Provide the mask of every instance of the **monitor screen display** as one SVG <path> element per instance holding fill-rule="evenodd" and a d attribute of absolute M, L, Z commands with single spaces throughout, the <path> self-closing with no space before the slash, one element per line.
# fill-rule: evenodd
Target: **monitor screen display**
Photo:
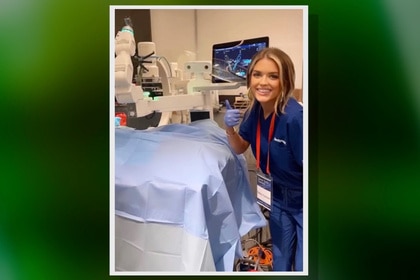
<path fill-rule="evenodd" d="M 260 38 L 245 39 L 245 40 L 214 44 L 212 50 L 212 83 L 235 82 L 245 82 L 246 78 L 247 69 L 254 55 L 260 50 L 269 46 L 269 37 L 258 37 Z"/>

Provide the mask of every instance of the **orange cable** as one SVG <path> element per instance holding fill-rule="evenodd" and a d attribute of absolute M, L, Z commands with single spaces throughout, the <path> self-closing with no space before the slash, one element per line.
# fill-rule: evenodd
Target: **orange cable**
<path fill-rule="evenodd" d="M 259 264 L 265 266 L 263 265 L 267 265 L 272 266 L 272 262 L 273 258 L 271 250 L 258 246 L 254 246 L 248 250 L 248 256 L 253 258 L 251 259 L 255 261 L 257 261 L 259 258 Z M 264 257 L 259 257 L 259 253 L 261 249 L 264 254 Z"/>

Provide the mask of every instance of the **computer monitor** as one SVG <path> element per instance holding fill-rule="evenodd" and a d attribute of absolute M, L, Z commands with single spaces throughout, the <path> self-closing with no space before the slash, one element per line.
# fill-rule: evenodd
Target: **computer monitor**
<path fill-rule="evenodd" d="M 260 50 L 269 46 L 269 36 L 254 38 L 237 41 L 214 44 L 212 48 L 212 83 L 237 82 L 245 82 L 246 78 L 247 69 L 254 55 Z"/>

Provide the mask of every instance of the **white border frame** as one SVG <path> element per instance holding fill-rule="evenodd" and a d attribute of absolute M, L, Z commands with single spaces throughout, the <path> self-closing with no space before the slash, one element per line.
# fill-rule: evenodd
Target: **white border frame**
<path fill-rule="evenodd" d="M 110 276 L 139 275 L 152 275 L 191 276 L 196 275 L 201 276 L 214 275 L 221 276 L 225 275 L 240 276 L 244 275 L 253 276 L 309 276 L 309 259 L 308 250 L 309 246 L 308 239 L 308 215 L 309 175 L 308 164 L 309 160 L 308 145 L 309 136 L 308 129 L 309 114 L 308 93 L 308 75 L 309 71 L 308 62 L 308 5 L 290 5 L 242 6 L 171 6 L 173 5 L 163 6 L 121 5 L 110 5 L 110 24 L 109 28 L 110 32 L 110 70 L 110 80 L 109 84 L 110 88 L 110 120 L 110 163 L 109 167 L 110 171 L 110 209 L 109 213 L 110 231 Z M 303 258 L 303 271 L 299 272 L 277 272 L 273 271 L 267 272 L 240 272 L 236 271 L 230 272 L 198 272 L 194 273 L 188 272 L 129 272 L 115 271 L 115 169 L 115 112 L 114 99 L 115 94 L 114 90 L 115 86 L 114 68 L 115 60 L 115 47 L 114 43 L 115 37 L 115 9 L 219 9 L 221 8 L 226 9 L 302 9 L 303 13 L 303 53 L 302 72 L 303 70 L 302 83 L 303 117 L 303 132 L 304 144 L 303 149 L 304 153 L 303 160 Z"/>

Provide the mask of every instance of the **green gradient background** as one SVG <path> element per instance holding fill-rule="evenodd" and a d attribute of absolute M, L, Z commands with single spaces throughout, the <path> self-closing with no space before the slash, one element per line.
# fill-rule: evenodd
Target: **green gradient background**
<path fill-rule="evenodd" d="M 309 25 L 310 197 L 310 277 L 281 277 L 285 279 L 413 279 L 417 269 L 420 231 L 420 213 L 418 200 L 420 196 L 420 36 L 418 31 L 420 4 L 417 0 L 357 1 L 308 0 L 304 1 L 261 1 L 257 4 L 309 4 Z M 0 279 L 93 279 L 124 278 L 109 277 L 109 5 L 206 4 L 226 4 L 226 1 L 108 1 L 102 0 L 61 2 L 48 0 L 38 1 L 2 0 L 0 6 L 0 74 L 2 135 L 0 148 L 2 169 L 0 179 Z M 244 1 L 231 1 L 227 4 L 244 4 Z"/>

